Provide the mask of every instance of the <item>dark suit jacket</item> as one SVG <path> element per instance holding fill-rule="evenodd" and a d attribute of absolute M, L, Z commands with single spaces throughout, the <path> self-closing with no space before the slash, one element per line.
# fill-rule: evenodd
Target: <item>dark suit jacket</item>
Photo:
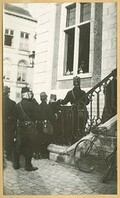
<path fill-rule="evenodd" d="M 33 121 L 37 120 L 37 109 L 39 105 L 32 100 L 29 100 L 25 98 L 23 98 L 21 102 L 20 101 L 17 105 L 16 103 L 16 118 L 21 121 L 26 121 L 24 120 L 29 121 L 29 120 Z M 20 103 L 21 103 L 23 109 L 27 116 L 25 116 L 22 110 L 21 111 Z M 27 118 L 28 115 L 29 118 Z"/>
<path fill-rule="evenodd" d="M 85 104 L 85 105 L 89 104 L 89 100 L 86 96 L 86 95 L 85 91 L 84 91 L 80 89 L 76 89 L 75 86 L 72 90 L 68 91 L 68 92 L 65 97 L 64 100 L 61 101 L 62 106 L 63 105 L 68 103 L 69 102 L 72 104 L 77 104 L 77 103 L 81 104 Z"/>

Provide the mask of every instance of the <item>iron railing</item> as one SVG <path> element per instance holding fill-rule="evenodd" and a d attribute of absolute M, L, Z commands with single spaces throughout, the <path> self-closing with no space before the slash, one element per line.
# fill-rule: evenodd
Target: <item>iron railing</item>
<path fill-rule="evenodd" d="M 106 77 L 100 82 L 96 85 L 90 90 L 86 93 L 86 97 L 90 98 L 89 99 L 89 105 L 87 105 L 88 114 L 89 114 L 88 118 L 86 123 L 84 120 L 80 121 L 81 112 L 79 108 L 80 107 L 70 106 L 61 106 L 61 115 L 58 120 L 56 124 L 55 131 L 55 136 L 54 140 L 56 144 L 66 145 L 70 145 L 72 144 L 81 138 L 81 137 L 90 132 L 91 128 L 94 127 L 98 126 L 100 124 L 105 122 L 115 115 L 116 115 L 117 111 L 117 69 L 115 69 Z M 85 131 L 81 131 L 81 128 L 84 128 L 84 130 Z M 85 127 L 84 127 L 84 123 L 85 123 Z"/>

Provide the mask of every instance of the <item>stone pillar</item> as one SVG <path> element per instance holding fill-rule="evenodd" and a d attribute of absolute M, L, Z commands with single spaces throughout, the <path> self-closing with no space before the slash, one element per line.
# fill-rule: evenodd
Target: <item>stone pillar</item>
<path fill-rule="evenodd" d="M 95 3 L 95 13 L 94 30 L 94 51 L 93 55 L 94 53 L 93 62 L 93 73 L 92 86 L 94 86 L 99 82 L 101 81 L 101 70 L 102 54 L 102 17 L 103 7 L 103 3 Z"/>

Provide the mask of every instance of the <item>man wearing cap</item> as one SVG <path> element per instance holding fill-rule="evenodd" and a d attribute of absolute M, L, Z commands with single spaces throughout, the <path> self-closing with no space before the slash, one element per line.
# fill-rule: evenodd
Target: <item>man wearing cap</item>
<path fill-rule="evenodd" d="M 39 110 L 40 112 L 39 114 L 41 115 L 40 119 L 44 122 L 50 122 L 52 125 L 53 127 L 53 123 L 56 118 L 55 114 L 52 111 L 52 109 L 50 105 L 48 104 L 47 103 L 47 97 L 48 97 L 46 93 L 45 92 L 41 92 L 40 94 L 40 98 L 41 102 L 39 106 Z M 52 142 L 53 135 L 51 134 L 44 134 L 42 129 L 42 137 L 41 148 L 41 152 L 42 158 L 47 158 L 49 157 L 49 153 L 47 149 L 48 145 Z"/>
<path fill-rule="evenodd" d="M 9 98 L 10 92 L 10 88 L 6 86 L 3 89 L 3 133 L 4 145 L 4 149 L 6 157 L 6 159 L 12 161 L 14 140 L 15 130 L 16 124 L 15 120 L 16 122 L 15 115 L 15 105 L 16 103 L 12 100 Z"/>
<path fill-rule="evenodd" d="M 14 159 L 14 163 L 13 165 L 14 169 L 18 169 L 20 168 L 20 164 L 19 159 L 21 152 L 24 154 L 25 160 L 25 169 L 28 171 L 34 171 L 38 169 L 37 167 L 33 167 L 32 163 L 31 162 L 34 150 L 36 137 L 37 133 L 36 121 L 37 117 L 36 114 L 36 110 L 38 106 L 38 104 L 31 100 L 31 93 L 29 88 L 27 87 L 23 87 L 21 92 L 22 98 L 21 103 L 20 101 L 17 105 L 16 103 L 16 109 L 17 127 L 16 141 L 15 148 Z"/>
<path fill-rule="evenodd" d="M 85 126 L 87 121 L 88 115 L 87 109 L 86 106 L 87 105 L 89 104 L 89 100 L 87 96 L 86 98 L 86 94 L 85 91 L 80 88 L 80 77 L 77 76 L 73 78 L 73 84 L 74 86 L 72 90 L 68 91 L 64 99 L 62 100 L 60 100 L 60 104 L 64 105 L 68 103 L 69 102 L 70 102 L 73 108 L 74 116 L 73 114 L 74 119 L 73 123 L 74 133 L 79 132 L 81 137 L 84 135 Z M 75 139 L 77 140 L 76 137 Z M 78 117 L 79 115 L 79 119 Z M 72 138 L 74 139 L 74 137 Z M 72 141 L 74 142 L 74 140 Z M 76 128 L 77 127 L 79 128 Z"/>
<path fill-rule="evenodd" d="M 61 105 L 59 103 L 59 99 L 57 102 L 57 96 L 55 94 L 51 94 L 50 97 L 50 99 L 49 104 L 52 110 L 53 114 L 57 115 L 56 116 L 56 120 L 54 120 L 53 124 L 52 122 L 54 131 L 53 138 L 53 142 L 58 144 L 60 142 L 61 130 Z"/>

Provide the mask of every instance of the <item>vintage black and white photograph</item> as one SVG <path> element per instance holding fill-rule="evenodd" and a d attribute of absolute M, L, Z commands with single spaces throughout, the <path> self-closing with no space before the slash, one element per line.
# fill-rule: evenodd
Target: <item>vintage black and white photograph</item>
<path fill-rule="evenodd" d="M 2 61 L 3 65 L 2 74 L 2 115 L 3 173 L 3 195 L 76 195 L 117 195 L 117 177 L 118 173 L 117 160 L 117 24 L 117 2 L 86 2 L 82 1 L 80 2 L 14 3 L 3 3 L 3 26 L 2 30 L 3 38 L 3 57 Z"/>

